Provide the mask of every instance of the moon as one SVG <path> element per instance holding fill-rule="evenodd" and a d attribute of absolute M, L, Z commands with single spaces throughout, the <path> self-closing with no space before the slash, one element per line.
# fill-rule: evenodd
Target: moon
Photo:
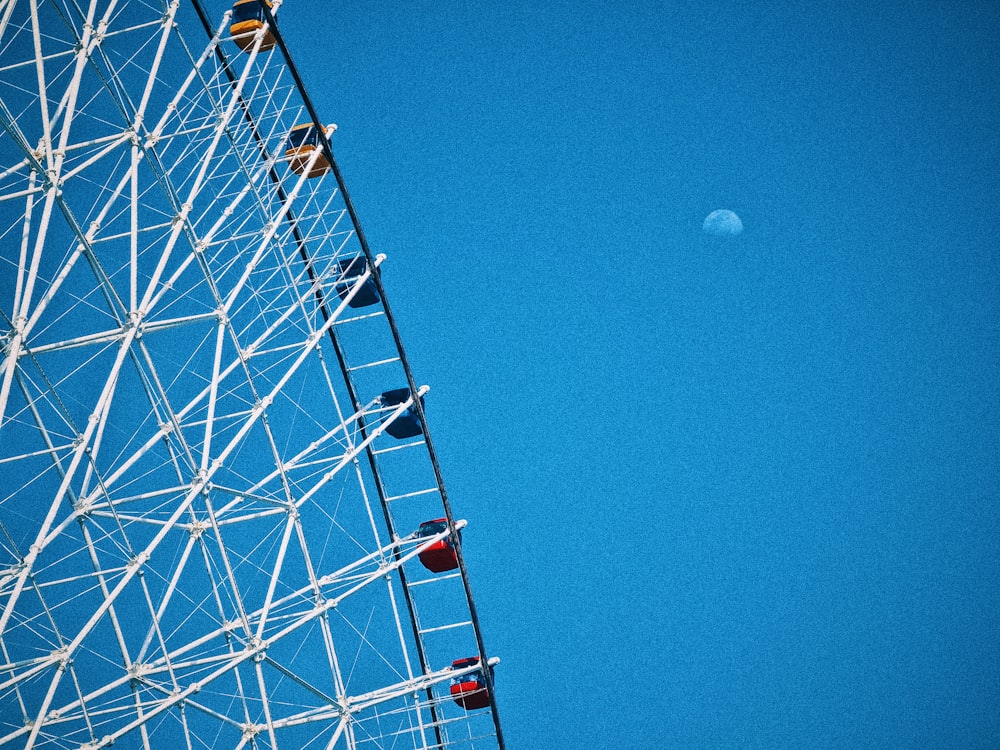
<path fill-rule="evenodd" d="M 708 234 L 719 237 L 727 237 L 739 235 L 743 230 L 743 226 L 739 217 L 733 212 L 727 209 L 719 209 L 711 212 L 705 219 L 703 225 L 703 231 Z"/>

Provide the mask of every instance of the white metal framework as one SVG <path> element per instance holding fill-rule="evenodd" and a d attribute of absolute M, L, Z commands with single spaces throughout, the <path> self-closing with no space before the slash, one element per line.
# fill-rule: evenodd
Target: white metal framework
<path fill-rule="evenodd" d="M 206 12 L 198 0 L 0 0 L 0 747 L 353 748 L 504 747 L 488 669 L 490 706 L 469 711 L 451 699 L 452 660 L 486 654 L 460 553 L 457 571 L 430 574 L 416 559 L 421 550 L 457 531 L 427 432 L 399 440 L 386 432 L 394 422 L 424 411 L 384 295 L 376 258 L 370 253 L 324 137 L 299 175 L 284 158 L 288 132 L 316 116 L 274 23 L 275 1 L 245 53 L 230 37 L 230 13 Z M 413 534 L 422 521 L 445 516 L 449 529 L 427 538 Z M 382 392 L 408 387 L 404 401 L 386 405 Z M 311 179 L 307 169 L 326 157 L 334 168 Z M 375 288 L 376 304 L 352 305 Z M 261 49 L 267 33 L 279 36 L 274 49 Z"/>

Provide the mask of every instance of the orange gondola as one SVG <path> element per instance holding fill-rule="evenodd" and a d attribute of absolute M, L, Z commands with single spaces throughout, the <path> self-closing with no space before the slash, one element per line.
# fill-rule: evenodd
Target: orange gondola
<path fill-rule="evenodd" d="M 321 150 L 312 166 L 307 173 L 307 177 L 311 178 L 320 176 L 329 171 L 331 165 L 322 151 L 318 130 L 315 123 L 306 123 L 295 127 L 291 130 L 288 137 L 284 156 L 295 173 L 301 175 L 307 168 L 309 160 L 312 156 L 314 151 Z"/>
<path fill-rule="evenodd" d="M 253 47 L 255 33 L 264 26 L 266 18 L 263 9 L 257 0 L 237 0 L 233 6 L 230 27 L 230 33 L 241 50 L 248 51 Z M 260 46 L 260 51 L 268 51 L 276 45 L 276 39 L 269 28 L 265 33 Z M 265 0 L 268 10 L 272 4 Z"/>

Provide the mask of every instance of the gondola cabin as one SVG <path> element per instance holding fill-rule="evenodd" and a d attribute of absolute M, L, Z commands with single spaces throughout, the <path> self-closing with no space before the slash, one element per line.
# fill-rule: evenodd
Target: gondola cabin
<path fill-rule="evenodd" d="M 254 43 L 254 34 L 264 26 L 266 18 L 258 0 L 237 0 L 233 6 L 230 27 L 230 33 L 239 47 L 244 51 L 250 51 Z M 276 40 L 269 28 L 265 33 L 260 46 L 260 51 L 268 51 L 275 46 Z M 267 7 L 271 8 L 271 3 L 267 2 Z"/>
<path fill-rule="evenodd" d="M 387 424 L 385 431 L 390 435 L 398 439 L 403 439 L 417 436 L 423 433 L 421 421 L 413 405 L 406 409 L 395 419 Z M 399 388 L 382 393 L 380 398 L 382 406 L 387 408 L 397 407 L 410 397 L 410 392 L 408 388 Z M 391 414 L 387 413 L 381 418 L 384 424 Z M 423 397 L 420 397 L 420 402 L 423 406 Z"/>
<path fill-rule="evenodd" d="M 338 282 L 336 286 L 337 293 L 342 300 L 347 299 L 350 292 L 356 282 L 356 277 L 364 273 L 367 269 L 367 264 L 364 256 L 360 255 L 352 258 L 338 261 L 338 266 L 340 274 L 344 281 Z M 348 306 L 354 308 L 364 307 L 376 304 L 379 300 L 377 289 L 373 279 L 369 277 L 357 292 L 348 302 Z"/>
<path fill-rule="evenodd" d="M 418 558 L 425 568 L 434 573 L 440 573 L 456 569 L 458 565 L 457 553 L 450 537 L 446 537 L 437 541 L 419 553 Z M 422 523 L 418 529 L 417 534 L 419 538 L 434 536 L 446 531 L 448 527 L 445 517 Z M 461 540 L 461 532 L 459 531 L 458 535 Z"/>
<path fill-rule="evenodd" d="M 321 176 L 329 170 L 331 165 L 322 150 L 318 129 L 314 123 L 306 123 L 295 127 L 290 131 L 286 145 L 285 158 L 289 163 L 290 168 L 297 174 L 302 175 L 306 170 L 310 159 L 315 151 L 320 152 L 306 176 L 310 178 Z"/>
<path fill-rule="evenodd" d="M 490 704 L 490 697 L 486 679 L 481 669 L 452 678 L 450 689 L 450 693 L 455 702 L 467 710 L 483 708 Z M 471 657 L 453 661 L 452 669 L 462 669 L 479 664 L 479 657 Z M 491 680 L 493 676 L 493 666 L 489 667 Z"/>

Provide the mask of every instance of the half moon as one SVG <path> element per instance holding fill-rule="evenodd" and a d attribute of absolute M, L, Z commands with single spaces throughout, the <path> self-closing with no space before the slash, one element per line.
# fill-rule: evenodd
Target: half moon
<path fill-rule="evenodd" d="M 703 231 L 708 234 L 715 236 L 722 237 L 735 236 L 740 234 L 743 230 L 743 226 L 739 217 L 732 211 L 725 209 L 718 209 L 710 213 L 703 222 Z"/>

